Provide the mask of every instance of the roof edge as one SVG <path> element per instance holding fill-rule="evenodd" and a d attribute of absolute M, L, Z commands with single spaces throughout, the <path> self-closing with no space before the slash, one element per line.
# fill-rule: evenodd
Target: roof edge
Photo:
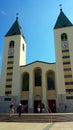
<path fill-rule="evenodd" d="M 52 63 L 44 62 L 45 61 L 41 61 L 35 60 L 37 61 L 34 61 L 25 65 L 19 67 L 22 67 L 27 66 L 38 62 L 40 63 L 49 64 L 56 64 L 56 62 Z"/>

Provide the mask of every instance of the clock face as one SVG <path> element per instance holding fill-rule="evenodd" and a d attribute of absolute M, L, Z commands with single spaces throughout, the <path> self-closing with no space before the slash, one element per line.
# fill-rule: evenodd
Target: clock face
<path fill-rule="evenodd" d="M 10 50 L 9 49 L 8 54 L 13 54 L 14 52 L 14 50 Z"/>
<path fill-rule="evenodd" d="M 67 48 L 68 47 L 68 43 L 66 42 L 65 41 L 62 45 L 63 48 Z"/>

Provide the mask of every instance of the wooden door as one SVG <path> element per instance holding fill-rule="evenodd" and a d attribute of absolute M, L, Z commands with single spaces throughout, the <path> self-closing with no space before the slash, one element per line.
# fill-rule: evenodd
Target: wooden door
<path fill-rule="evenodd" d="M 38 110 L 37 109 L 39 104 L 41 109 L 41 100 L 35 100 L 34 103 L 34 113 L 38 113 Z"/>
<path fill-rule="evenodd" d="M 56 100 L 48 100 L 48 104 L 49 112 L 55 113 L 56 111 Z"/>

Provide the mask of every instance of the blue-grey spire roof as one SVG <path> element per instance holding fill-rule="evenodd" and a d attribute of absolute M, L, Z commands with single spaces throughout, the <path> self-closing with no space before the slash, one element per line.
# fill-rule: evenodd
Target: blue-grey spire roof
<path fill-rule="evenodd" d="M 22 35 L 24 37 L 21 26 L 20 27 L 18 20 L 18 16 L 15 21 L 5 36 L 8 37 L 6 36 L 18 35 Z"/>
<path fill-rule="evenodd" d="M 63 12 L 61 8 L 60 11 L 60 13 L 57 19 L 56 23 L 54 27 L 54 29 L 59 28 L 68 27 L 69 26 L 73 26 L 73 25 Z"/>

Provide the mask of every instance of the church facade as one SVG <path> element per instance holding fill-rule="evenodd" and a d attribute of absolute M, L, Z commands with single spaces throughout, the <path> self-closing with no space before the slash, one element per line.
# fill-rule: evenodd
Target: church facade
<path fill-rule="evenodd" d="M 26 111 L 26 112 L 31 113 L 36 113 L 38 105 L 39 103 L 41 107 L 42 102 L 45 106 L 46 112 L 50 111 L 51 112 L 63 112 L 67 111 L 68 112 L 72 112 L 73 110 L 73 25 L 60 8 L 60 13 L 57 19 L 56 23 L 54 27 L 55 50 L 56 62 L 57 63 L 49 63 L 40 61 L 36 61 L 29 64 L 26 64 L 26 41 L 22 31 L 21 25 L 20 27 L 17 17 L 15 21 L 5 36 L 4 53 L 3 58 L 2 71 L 0 85 L 0 113 L 5 113 L 9 112 L 9 104 L 13 102 L 15 106 L 15 111 L 17 110 L 17 106 L 21 101 L 22 105 L 27 106 Z"/>

